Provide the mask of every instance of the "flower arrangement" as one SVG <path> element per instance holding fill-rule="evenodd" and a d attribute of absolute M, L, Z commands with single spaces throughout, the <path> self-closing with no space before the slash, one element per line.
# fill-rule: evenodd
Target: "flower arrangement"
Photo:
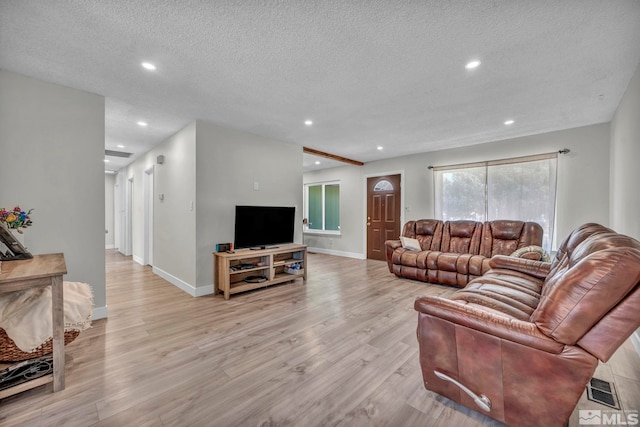
<path fill-rule="evenodd" d="M 23 233 L 22 229 L 28 227 L 32 225 L 32 221 L 30 215 L 33 209 L 25 212 L 19 206 L 15 206 L 12 210 L 7 210 L 3 208 L 0 208 L 0 222 L 6 224 L 7 228 L 11 229 L 15 229 L 18 233 L 22 234 Z"/>

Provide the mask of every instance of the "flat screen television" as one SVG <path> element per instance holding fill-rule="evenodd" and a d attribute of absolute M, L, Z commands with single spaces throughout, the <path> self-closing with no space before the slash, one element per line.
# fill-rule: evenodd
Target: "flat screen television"
<path fill-rule="evenodd" d="M 263 206 L 247 206 L 237 205 L 235 215 L 235 227 L 234 248 L 263 248 L 279 244 L 292 243 L 294 236 L 295 214 L 295 207 Z"/>

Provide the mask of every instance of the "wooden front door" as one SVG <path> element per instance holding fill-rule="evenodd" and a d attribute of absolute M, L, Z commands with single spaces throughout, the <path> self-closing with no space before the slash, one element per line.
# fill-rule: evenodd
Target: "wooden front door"
<path fill-rule="evenodd" d="M 400 174 L 367 178 L 367 259 L 386 260 L 385 249 L 385 240 L 397 240 L 400 234 L 401 218 L 401 187 Z"/>

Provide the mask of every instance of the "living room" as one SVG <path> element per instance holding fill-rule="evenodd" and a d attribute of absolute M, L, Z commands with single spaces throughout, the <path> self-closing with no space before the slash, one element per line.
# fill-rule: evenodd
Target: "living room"
<path fill-rule="evenodd" d="M 237 204 L 263 204 L 297 206 L 295 242 L 303 242 L 317 252 L 350 260 L 365 258 L 365 177 L 389 173 L 401 173 L 403 186 L 403 220 L 433 217 L 433 174 L 427 167 L 524 156 L 567 149 L 571 152 L 558 157 L 557 211 L 555 248 L 578 225 L 593 221 L 640 239 L 640 197 L 634 184 L 640 179 L 634 160 L 640 155 L 638 117 L 640 113 L 640 71 L 637 59 L 611 119 L 578 127 L 573 126 L 540 133 L 532 129 L 519 137 L 487 139 L 480 144 L 420 152 L 368 161 L 362 166 L 345 166 L 304 173 L 302 146 L 228 127 L 194 116 L 190 122 L 152 149 L 146 152 L 113 178 L 122 189 L 131 183 L 132 205 L 131 256 L 144 260 L 144 230 L 143 224 L 145 172 L 152 168 L 154 187 L 153 271 L 181 289 L 185 297 L 210 295 L 213 291 L 213 253 L 216 243 L 233 241 L 233 207 Z M 1 206 L 16 202 L 27 208 L 34 207 L 34 226 L 24 238 L 33 253 L 64 252 L 69 273 L 66 279 L 90 283 L 94 293 L 94 319 L 110 319 L 104 248 L 105 197 L 104 188 L 105 96 L 18 72 L 3 60 L 0 64 L 0 139 L 3 148 L 0 160 L 0 181 L 16 183 L 2 189 Z M 341 235 L 302 234 L 303 185 L 308 183 L 340 181 L 341 191 Z M 158 156 L 164 156 L 163 164 L 158 164 Z"/>

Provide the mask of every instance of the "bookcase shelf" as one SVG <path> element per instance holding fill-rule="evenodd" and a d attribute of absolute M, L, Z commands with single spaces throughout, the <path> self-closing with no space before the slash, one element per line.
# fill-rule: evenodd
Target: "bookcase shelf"
<path fill-rule="evenodd" d="M 223 293 L 225 299 L 229 299 L 230 295 L 237 293 L 295 280 L 301 278 L 306 282 L 307 274 L 307 249 L 305 245 L 293 244 L 287 244 L 272 248 L 253 250 L 238 250 L 231 252 L 214 252 L 214 294 Z"/>

